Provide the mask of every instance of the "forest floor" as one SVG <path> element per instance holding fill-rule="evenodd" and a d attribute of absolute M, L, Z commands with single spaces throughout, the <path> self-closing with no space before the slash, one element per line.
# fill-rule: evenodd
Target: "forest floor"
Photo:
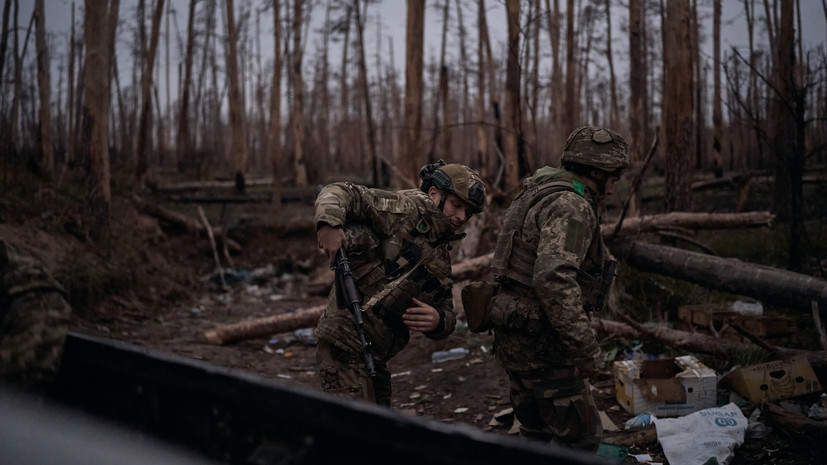
<path fill-rule="evenodd" d="M 79 196 L 39 190 L 33 202 L 23 200 L 31 193 L 6 183 L 0 202 L 0 237 L 41 260 L 67 288 L 73 308 L 72 330 L 110 338 L 320 390 L 315 371 L 315 349 L 311 331 L 301 330 L 222 345 L 208 344 L 204 332 L 217 326 L 309 308 L 324 303 L 329 287 L 329 269 L 316 247 L 313 231 L 287 225 L 306 223 L 312 214 L 309 202 L 288 203 L 276 220 L 265 203 L 238 203 L 220 207 L 205 205 L 205 216 L 214 224 L 225 224 L 228 236 L 238 243 L 241 250 L 230 255 L 230 264 L 220 250 L 214 251 L 207 236 L 197 237 L 139 211 L 129 195 L 112 198 L 112 244 L 107 253 L 85 243 L 77 236 L 82 227 Z M 509 409 L 507 377 L 491 355 L 492 335 L 472 334 L 462 324 L 447 340 L 435 341 L 413 334 L 410 345 L 388 364 L 393 376 L 393 409 L 403 414 L 423 416 L 450 423 L 462 423 L 496 434 L 516 434 L 510 424 L 500 414 Z M 804 436 L 777 428 L 764 439 L 750 439 L 734 453 L 734 464 L 761 463 L 792 464 L 819 463 L 825 448 Z M 598 405 L 619 429 L 631 416 L 616 403 L 612 372 L 608 367 L 593 378 Z M 623 463 L 638 463 L 633 454 L 650 454 L 652 462 L 668 463 L 658 442 L 629 447 Z M 435 351 L 464 347 L 470 352 L 462 359 L 433 364 L 431 357 Z M 196 220 L 200 217 L 195 204 L 166 205 Z M 615 341 L 619 360 L 632 348 L 632 341 Z M 216 263 L 218 256 L 227 285 L 222 287 Z"/>

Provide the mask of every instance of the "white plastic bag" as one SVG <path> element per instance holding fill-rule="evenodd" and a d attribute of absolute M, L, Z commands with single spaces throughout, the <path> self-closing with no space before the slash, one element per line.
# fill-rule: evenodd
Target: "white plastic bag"
<path fill-rule="evenodd" d="M 745 434 L 748 424 L 748 420 L 733 402 L 722 407 L 705 409 L 679 418 L 654 419 L 658 439 L 669 463 L 683 465 L 702 465 L 714 456 L 719 464 L 728 464 L 733 457 L 734 450 L 744 442 Z"/>

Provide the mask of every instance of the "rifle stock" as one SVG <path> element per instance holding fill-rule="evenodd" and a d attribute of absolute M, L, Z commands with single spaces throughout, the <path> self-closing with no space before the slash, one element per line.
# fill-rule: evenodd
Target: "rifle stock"
<path fill-rule="evenodd" d="M 343 247 L 341 247 L 337 250 L 335 271 L 336 281 L 337 303 L 340 308 L 348 308 L 353 316 L 356 329 L 358 335 L 361 343 L 365 367 L 372 380 L 376 376 L 376 372 L 373 357 L 371 351 L 371 345 L 366 336 L 364 329 L 364 322 L 362 315 L 361 299 L 350 267 L 350 263 Z"/>

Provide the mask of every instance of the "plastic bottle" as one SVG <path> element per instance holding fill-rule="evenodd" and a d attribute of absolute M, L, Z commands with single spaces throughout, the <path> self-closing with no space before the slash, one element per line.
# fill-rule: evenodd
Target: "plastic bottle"
<path fill-rule="evenodd" d="M 437 351 L 432 354 L 432 363 L 440 363 L 445 361 L 452 360 L 460 359 L 466 357 L 469 353 L 468 349 L 457 347 L 459 348 L 454 348 L 447 351 Z"/>
<path fill-rule="evenodd" d="M 757 302 L 752 303 L 738 300 L 732 304 L 732 309 L 737 312 L 743 315 L 748 316 L 758 316 L 763 314 L 763 307 L 761 303 Z"/>

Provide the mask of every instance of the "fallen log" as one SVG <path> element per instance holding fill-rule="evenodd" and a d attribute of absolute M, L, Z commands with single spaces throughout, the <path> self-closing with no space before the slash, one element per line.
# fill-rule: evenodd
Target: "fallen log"
<path fill-rule="evenodd" d="M 612 337 L 631 339 L 647 338 L 675 348 L 683 349 L 692 352 L 728 357 L 734 352 L 738 351 L 755 350 L 757 346 L 747 343 L 733 340 L 718 338 L 709 335 L 672 329 L 664 326 L 651 327 L 637 324 L 638 329 L 627 323 L 605 319 L 593 318 L 591 324 L 594 329 L 602 334 Z M 827 351 L 811 351 L 773 346 L 771 353 L 779 358 L 801 354 L 805 354 L 817 375 L 827 373 Z"/>
<path fill-rule="evenodd" d="M 609 444 L 629 446 L 638 445 L 645 445 L 657 443 L 657 432 L 654 424 L 650 424 L 643 427 L 628 430 L 610 431 L 605 431 L 602 441 Z"/>
<path fill-rule="evenodd" d="M 493 256 L 493 252 L 487 254 L 469 259 L 463 261 L 452 265 L 452 274 L 455 282 L 474 279 L 490 279 L 490 266 Z"/>
<path fill-rule="evenodd" d="M 210 189 L 235 189 L 235 181 L 230 180 L 228 181 L 189 181 L 160 185 L 149 186 L 153 192 L 160 193 L 170 193 L 196 191 Z M 272 185 L 272 178 L 263 178 L 261 179 L 249 179 L 245 180 L 245 186 L 268 186 Z M 287 178 L 282 178 L 283 183 L 292 181 Z"/>
<path fill-rule="evenodd" d="M 780 426 L 791 429 L 799 433 L 803 433 L 813 438 L 817 438 L 822 439 L 827 438 L 827 421 L 821 420 L 815 420 L 803 415 L 799 415 L 788 412 L 781 407 L 772 403 L 763 403 L 761 414 L 770 421 Z"/>
<path fill-rule="evenodd" d="M 822 305 L 827 305 L 827 280 L 772 267 L 745 262 L 738 259 L 717 257 L 676 248 L 637 241 L 614 247 L 613 251 L 617 253 L 635 268 L 691 282 L 710 288 L 750 297 L 775 305 L 802 311 L 810 312 L 813 300 Z"/>
<path fill-rule="evenodd" d="M 709 335 L 672 329 L 665 326 L 641 326 L 640 331 L 627 323 L 605 319 L 593 318 L 591 324 L 594 329 L 601 333 L 614 337 L 629 339 L 647 337 L 674 348 L 678 348 L 694 352 L 725 356 L 731 355 L 732 351 L 742 351 L 754 349 L 750 344 L 732 340 L 722 339 Z"/>
<path fill-rule="evenodd" d="M 165 208 L 161 206 L 144 200 L 137 196 L 133 196 L 133 201 L 139 210 L 154 217 L 181 227 L 186 231 L 193 234 L 207 234 L 206 227 L 199 221 L 174 211 Z M 226 237 L 220 229 L 212 228 L 213 237 L 217 240 L 226 240 L 228 248 L 234 252 L 241 252 L 241 246 L 236 242 Z"/>
<path fill-rule="evenodd" d="M 677 228 L 690 229 L 731 229 L 747 227 L 759 227 L 770 226 L 775 216 L 766 211 L 754 211 L 756 212 L 732 213 L 708 213 L 674 212 L 663 214 L 624 219 L 620 228 L 617 232 L 617 236 L 637 234 L 656 231 L 662 229 L 673 229 Z M 617 224 L 603 224 L 600 230 L 604 238 L 609 239 Z"/>
<path fill-rule="evenodd" d="M 315 327 L 325 306 L 321 305 L 291 313 L 287 313 L 255 319 L 241 321 L 237 323 L 220 326 L 207 330 L 204 334 L 207 341 L 212 344 L 222 345 L 244 339 L 250 339 L 260 337 L 266 337 L 273 334 L 288 332 L 304 328 Z"/>
<path fill-rule="evenodd" d="M 705 213 L 674 212 L 666 214 L 649 216 L 624 220 L 617 236 L 630 235 L 660 230 L 680 228 L 689 229 L 733 229 L 737 228 L 770 226 L 775 216 L 767 212 L 725 213 Z M 454 264 L 452 269 L 455 281 L 480 278 L 487 279 L 484 275 L 490 271 L 490 264 L 493 257 L 493 252 Z M 603 224 L 601 228 L 601 233 L 607 241 L 612 235 L 616 224 Z"/>

